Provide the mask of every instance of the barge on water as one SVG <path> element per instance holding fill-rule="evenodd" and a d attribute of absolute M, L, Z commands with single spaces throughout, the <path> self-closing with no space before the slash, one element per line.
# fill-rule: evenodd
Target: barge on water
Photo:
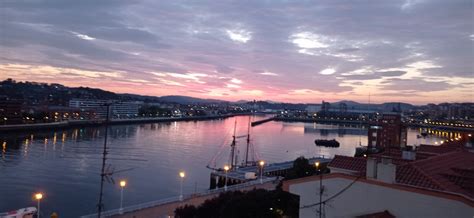
<path fill-rule="evenodd" d="M 316 146 L 333 147 L 339 147 L 340 145 L 340 143 L 334 139 L 330 140 L 319 139 L 315 140 L 315 142 Z"/>

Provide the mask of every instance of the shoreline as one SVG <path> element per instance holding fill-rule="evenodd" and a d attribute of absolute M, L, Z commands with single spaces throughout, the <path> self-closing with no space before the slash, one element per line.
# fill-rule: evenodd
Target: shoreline
<path fill-rule="evenodd" d="M 106 120 L 72 120 L 68 121 L 64 121 L 51 123 L 23 124 L 9 125 L 0 125 L 0 133 L 28 131 L 37 130 L 60 129 L 66 129 L 75 127 L 96 126 L 102 126 L 106 124 Z M 166 122 L 189 121 L 200 121 L 207 120 L 224 119 L 235 116 L 250 115 L 247 113 L 240 113 L 238 114 L 214 115 L 207 116 L 185 117 L 169 117 L 149 118 L 127 119 L 113 119 L 108 122 L 109 125 L 138 124 L 141 123 L 155 123 Z"/>
<path fill-rule="evenodd" d="M 69 121 L 65 121 L 50 123 L 24 124 L 8 125 L 0 125 L 0 133 L 30 131 L 56 129 L 65 129 L 77 127 L 98 126 L 102 126 L 106 124 L 105 120 L 71 120 Z M 108 125 L 122 125 L 129 124 L 152 123 L 168 122 L 191 121 L 199 121 L 221 119 L 225 119 L 230 117 L 248 115 L 252 115 L 249 113 L 239 113 L 237 114 L 216 115 L 189 117 L 170 117 L 148 118 L 126 119 L 114 119 L 109 121 Z M 280 122 L 297 122 L 314 123 L 341 124 L 360 125 L 367 126 L 371 124 L 366 121 L 344 120 L 324 119 L 302 118 L 274 117 L 252 122 L 252 126 L 262 125 L 267 122 L 273 121 Z M 423 124 L 407 123 L 405 124 L 409 127 L 420 128 L 429 128 L 443 130 L 468 131 L 474 131 L 474 128 L 439 126 L 435 126 Z"/>
<path fill-rule="evenodd" d="M 287 122 L 302 122 L 311 123 L 315 122 L 317 123 L 338 124 L 345 124 L 362 125 L 366 126 L 370 125 L 370 122 L 364 121 L 344 120 L 324 119 L 302 118 L 294 118 L 280 117 L 276 117 L 272 120 L 274 121 Z M 459 127 L 441 126 L 423 124 L 411 123 L 404 123 L 407 127 L 422 128 L 427 128 L 443 130 L 459 131 L 463 131 L 470 132 L 474 131 L 474 128 Z"/>

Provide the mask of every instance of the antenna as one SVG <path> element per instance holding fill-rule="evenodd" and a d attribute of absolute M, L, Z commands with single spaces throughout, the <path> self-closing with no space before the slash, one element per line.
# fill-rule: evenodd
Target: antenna
<path fill-rule="evenodd" d="M 107 149 L 108 129 L 109 118 L 110 108 L 111 103 L 107 103 L 105 104 L 107 111 L 106 110 L 105 129 L 105 133 L 103 149 L 102 165 L 101 174 L 101 180 L 99 197 L 98 208 L 98 218 L 101 218 L 101 214 L 103 207 L 102 198 L 103 200 L 103 190 L 104 182 L 106 178 L 107 174 L 106 169 L 106 161 Z"/>

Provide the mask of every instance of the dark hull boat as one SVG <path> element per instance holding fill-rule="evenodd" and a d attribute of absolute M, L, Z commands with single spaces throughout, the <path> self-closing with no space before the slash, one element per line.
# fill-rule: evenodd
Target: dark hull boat
<path fill-rule="evenodd" d="M 333 147 L 339 147 L 340 145 L 340 143 L 334 139 L 330 140 L 319 139 L 315 140 L 315 142 L 316 146 Z"/>

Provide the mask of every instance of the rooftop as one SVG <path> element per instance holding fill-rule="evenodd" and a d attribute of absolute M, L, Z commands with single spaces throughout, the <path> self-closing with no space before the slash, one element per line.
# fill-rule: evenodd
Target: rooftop
<path fill-rule="evenodd" d="M 459 150 L 457 151 L 451 152 L 420 161 L 416 161 L 397 167 L 397 182 L 420 187 L 458 193 L 474 198 L 474 153 L 463 150 Z"/>
<path fill-rule="evenodd" d="M 406 160 L 402 158 L 402 151 L 399 149 L 387 149 L 385 152 L 370 156 L 380 162 L 382 158 L 386 158 L 391 159 L 393 164 L 397 165 L 396 172 L 396 183 L 406 185 L 427 189 L 461 194 L 474 200 L 474 153 L 459 146 L 452 144 L 443 146 L 421 145 L 416 151 L 416 156 L 415 160 Z M 356 157 L 352 157 L 336 155 L 332 161 L 328 165 L 328 167 L 351 171 L 360 175 L 365 175 L 367 162 L 366 158 Z"/>

